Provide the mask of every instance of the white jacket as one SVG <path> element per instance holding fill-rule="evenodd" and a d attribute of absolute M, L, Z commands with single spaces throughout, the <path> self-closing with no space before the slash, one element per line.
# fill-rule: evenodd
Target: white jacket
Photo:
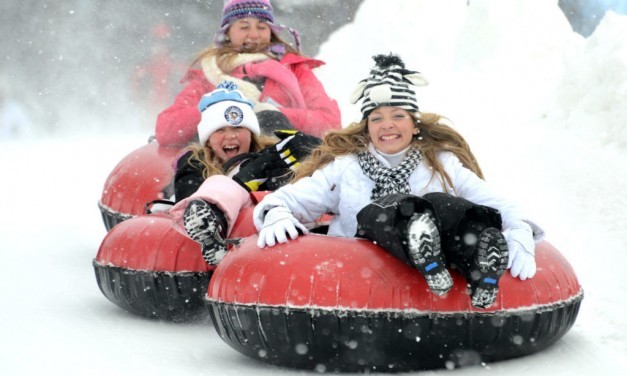
<path fill-rule="evenodd" d="M 276 206 L 286 206 L 302 224 L 312 223 L 325 212 L 334 214 L 327 235 L 347 237 L 355 237 L 357 226 L 356 214 L 371 202 L 371 194 L 375 183 L 363 173 L 356 155 L 348 155 L 337 158 L 326 166 L 314 172 L 311 177 L 304 178 L 293 184 L 289 184 L 266 196 L 257 206 L 255 212 L 260 214 Z M 409 178 L 412 194 L 420 196 L 430 192 L 444 192 L 464 198 L 474 203 L 491 207 L 500 211 L 503 221 L 503 231 L 514 225 L 516 221 L 524 221 L 530 225 L 534 234 L 534 240 L 540 241 L 544 232 L 526 217 L 518 206 L 496 194 L 485 181 L 464 166 L 452 152 L 440 152 L 437 157 L 452 180 L 455 190 L 444 190 L 439 179 L 432 177 L 431 170 L 423 160 Z M 373 153 L 383 166 L 390 167 L 389 162 L 382 157 Z M 255 218 L 256 226 L 261 227 L 264 218 Z"/>

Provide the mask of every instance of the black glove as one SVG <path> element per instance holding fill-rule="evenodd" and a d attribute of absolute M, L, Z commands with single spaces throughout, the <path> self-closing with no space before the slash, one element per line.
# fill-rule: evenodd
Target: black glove
<path fill-rule="evenodd" d="M 252 156 L 246 161 L 242 162 L 239 171 L 232 177 L 236 182 L 249 191 L 268 190 L 274 190 L 285 184 L 291 179 L 293 170 L 298 167 L 300 161 L 307 157 L 310 154 L 311 150 L 320 144 L 321 140 L 315 137 L 307 135 L 297 131 L 281 130 L 274 133 L 281 141 L 274 145 L 270 146 L 258 153 L 256 157 Z"/>
<path fill-rule="evenodd" d="M 285 166 L 293 170 L 298 167 L 300 162 L 310 155 L 311 151 L 322 143 L 321 139 L 297 131 L 287 130 L 274 131 L 275 135 L 282 140 L 274 146 Z"/>
<path fill-rule="evenodd" d="M 281 160 L 277 152 L 263 152 L 257 154 L 257 156 L 244 162 L 239 166 L 239 170 L 232 178 L 249 192 L 251 191 L 266 190 L 264 184 L 272 174 Z"/>
<path fill-rule="evenodd" d="M 273 191 L 288 183 L 293 177 L 293 172 L 288 168 L 278 169 L 280 168 L 276 168 L 269 172 L 268 177 L 264 184 L 260 186 L 259 190 Z"/>

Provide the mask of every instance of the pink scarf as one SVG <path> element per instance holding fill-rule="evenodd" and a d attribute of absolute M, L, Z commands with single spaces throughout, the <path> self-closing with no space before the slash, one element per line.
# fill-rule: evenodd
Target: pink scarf
<path fill-rule="evenodd" d="M 231 73 L 232 76 L 239 78 L 249 77 L 254 80 L 261 78 L 269 79 L 277 83 L 289 97 L 290 103 L 285 107 L 298 108 L 306 108 L 305 101 L 296 78 L 294 74 L 286 67 L 279 62 L 273 59 L 268 59 L 263 61 L 255 63 L 247 63 L 234 69 Z"/>

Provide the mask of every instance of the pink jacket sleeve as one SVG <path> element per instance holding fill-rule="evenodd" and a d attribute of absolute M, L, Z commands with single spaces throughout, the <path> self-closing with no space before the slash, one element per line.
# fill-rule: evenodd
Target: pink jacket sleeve
<path fill-rule="evenodd" d="M 281 107 L 281 111 L 297 129 L 313 136 L 320 137 L 328 130 L 341 128 L 341 116 L 339 107 L 336 101 L 330 98 L 327 94 L 322 84 L 315 75 L 312 70 L 309 63 L 304 62 L 293 65 L 292 69 L 297 78 L 307 109 Z"/>
<path fill-rule="evenodd" d="M 227 234 L 231 234 L 230 233 L 241 209 L 245 207 L 253 206 L 253 203 L 248 192 L 237 183 L 229 177 L 222 175 L 213 175 L 206 179 L 196 192 L 179 202 L 168 211 L 172 216 L 174 228 L 182 234 L 187 236 L 183 221 L 183 214 L 190 201 L 197 199 L 203 199 L 210 203 L 214 204 L 222 211 L 228 224 Z"/>
<path fill-rule="evenodd" d="M 202 95 L 213 90 L 213 86 L 205 79 L 201 71 L 197 70 L 190 70 L 182 82 L 188 82 L 188 84 L 177 96 L 173 105 L 165 109 L 158 115 L 155 130 L 155 136 L 160 145 L 165 146 L 178 146 L 185 145 L 194 139 L 197 133 L 197 126 L 201 117 L 197 107 Z"/>

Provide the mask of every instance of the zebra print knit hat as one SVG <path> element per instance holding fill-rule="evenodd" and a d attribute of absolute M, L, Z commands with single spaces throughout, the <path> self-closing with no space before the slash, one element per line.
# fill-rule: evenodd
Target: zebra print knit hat
<path fill-rule="evenodd" d="M 357 87 L 351 96 L 351 103 L 355 104 L 363 98 L 361 110 L 364 119 L 375 109 L 382 106 L 390 106 L 402 108 L 410 112 L 415 113 L 419 111 L 418 103 L 415 92 L 409 85 L 420 86 L 424 86 L 428 84 L 427 80 L 419 72 L 407 70 L 403 62 L 399 56 L 391 53 L 388 55 L 377 55 L 373 57 L 376 64 L 367 78 L 359 82 Z"/>

